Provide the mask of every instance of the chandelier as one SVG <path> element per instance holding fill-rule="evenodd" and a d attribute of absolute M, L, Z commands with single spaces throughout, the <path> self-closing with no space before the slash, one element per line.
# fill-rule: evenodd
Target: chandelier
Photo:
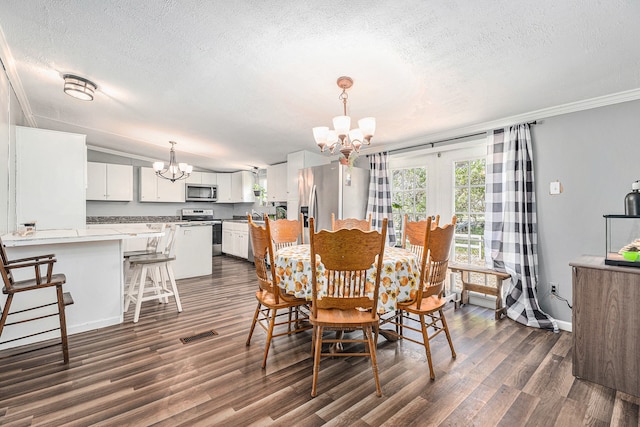
<path fill-rule="evenodd" d="M 174 147 L 177 143 L 173 141 L 168 141 L 171 145 L 169 165 L 164 169 L 164 162 L 154 162 L 153 167 L 157 176 L 174 182 L 177 180 L 185 179 L 190 176 L 190 175 L 194 167 L 185 163 L 177 163 L 175 153 Z"/>
<path fill-rule="evenodd" d="M 374 134 L 376 125 L 375 118 L 371 117 L 362 118 L 358 122 L 359 128 L 351 129 L 351 119 L 347 114 L 347 103 L 348 95 L 346 91 L 353 86 L 353 79 L 347 76 L 342 76 L 337 79 L 337 84 L 342 90 L 338 99 L 342 100 L 344 115 L 333 117 L 333 124 L 334 130 L 331 130 L 327 127 L 313 127 L 313 132 L 314 138 L 322 153 L 328 147 L 332 155 L 335 151 L 337 147 L 347 160 L 353 151 L 358 153 L 362 145 L 369 145 L 370 141 Z"/>

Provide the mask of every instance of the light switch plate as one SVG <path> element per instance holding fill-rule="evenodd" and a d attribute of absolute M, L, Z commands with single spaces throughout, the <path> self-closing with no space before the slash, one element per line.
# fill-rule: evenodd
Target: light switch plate
<path fill-rule="evenodd" d="M 549 193 L 552 195 L 557 195 L 561 193 L 562 191 L 562 187 L 560 182 L 558 181 L 554 181 L 550 183 Z"/>

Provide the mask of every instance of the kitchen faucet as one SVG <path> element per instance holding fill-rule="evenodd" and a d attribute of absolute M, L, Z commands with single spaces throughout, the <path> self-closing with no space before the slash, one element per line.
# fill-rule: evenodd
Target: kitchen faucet
<path fill-rule="evenodd" d="M 262 220 L 262 214 L 258 212 L 253 209 L 251 211 L 251 215 L 252 219 Z"/>

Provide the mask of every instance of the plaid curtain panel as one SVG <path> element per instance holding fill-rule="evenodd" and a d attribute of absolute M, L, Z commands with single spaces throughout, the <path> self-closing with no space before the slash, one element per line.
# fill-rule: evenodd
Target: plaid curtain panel
<path fill-rule="evenodd" d="M 382 223 L 384 218 L 388 219 L 387 239 L 389 246 L 395 246 L 396 242 L 395 230 L 393 225 L 392 204 L 388 165 L 388 154 L 384 152 L 369 155 L 370 169 L 370 177 L 369 192 L 367 210 L 367 217 L 370 212 L 372 215 L 372 228 L 381 232 Z"/>
<path fill-rule="evenodd" d="M 511 282 L 506 297 L 507 317 L 528 326 L 559 331 L 556 321 L 540 309 L 537 298 L 537 229 L 533 163 L 529 124 L 522 124 L 494 131 L 488 137 L 488 147 L 485 184 L 486 218 L 484 239 L 486 267 L 508 272 L 511 276 Z"/>

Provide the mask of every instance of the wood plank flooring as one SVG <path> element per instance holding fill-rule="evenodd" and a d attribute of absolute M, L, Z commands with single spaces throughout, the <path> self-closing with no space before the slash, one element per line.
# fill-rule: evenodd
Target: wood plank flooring
<path fill-rule="evenodd" d="M 383 396 L 378 399 L 368 358 L 322 359 L 317 398 L 310 398 L 312 361 L 310 357 L 310 331 L 273 340 L 266 370 L 260 368 L 266 334 L 257 327 L 250 347 L 244 345 L 256 303 L 253 294 L 257 286 L 252 263 L 224 256 L 213 258 L 213 275 L 178 281 L 184 312 L 177 314 L 174 304 L 144 303 L 139 323 L 132 324 L 132 307 L 121 325 L 70 336 L 70 365 L 64 366 L 59 346 L 0 359 L 0 425 L 88 426 L 210 426 L 323 425 L 376 426 L 577 426 L 638 425 L 640 399 L 572 377 L 571 333 L 553 333 L 520 326 L 509 319 L 496 322 L 492 310 L 468 305 L 454 312 L 452 305 L 446 312 L 458 358 L 452 359 L 444 335 L 440 335 L 431 343 L 437 379 L 431 382 L 423 348 L 410 342 L 389 342 L 380 336 L 377 352 Z M 212 329 L 219 333 L 215 336 L 183 344 L 180 339 Z"/>

